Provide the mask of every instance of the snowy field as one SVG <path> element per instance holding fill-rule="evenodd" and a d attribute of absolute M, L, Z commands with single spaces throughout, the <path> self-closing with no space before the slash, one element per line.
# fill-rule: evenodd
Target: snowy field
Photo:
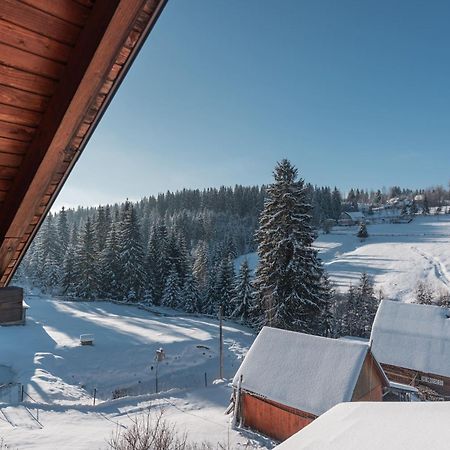
<path fill-rule="evenodd" d="M 132 307 L 100 302 L 79 303 L 58 301 L 51 298 L 29 295 L 26 300 L 30 307 L 26 326 L 0 327 L 0 360 L 2 365 L 9 366 L 13 372 L 4 368 L 0 372 L 7 380 L 23 383 L 30 398 L 26 397 L 25 404 L 13 406 L 0 403 L 0 435 L 11 448 L 28 449 L 105 449 L 112 432 L 130 424 L 133 417 L 151 406 L 164 409 L 167 419 L 189 433 L 189 438 L 194 441 L 231 442 L 233 448 L 243 448 L 252 437 L 240 435 L 230 429 L 230 417 L 223 414 L 229 403 L 231 391 L 227 381 L 213 384 L 219 373 L 218 350 L 218 320 L 186 315 L 178 317 L 161 308 L 154 313 Z M 254 338 L 248 329 L 226 321 L 224 325 L 225 375 L 228 379 L 232 377 Z M 159 394 L 155 394 L 156 372 L 155 353 L 162 346 L 167 358 L 158 365 Z M 79 337 L 81 333 L 93 333 L 95 340 L 94 346 L 80 346 Z M 113 392 L 117 394 L 126 392 L 128 396 L 112 400 Z M 97 405 L 93 406 L 93 390 L 97 388 Z"/>
<path fill-rule="evenodd" d="M 351 283 L 356 284 L 362 272 L 367 272 L 373 276 L 376 287 L 383 290 L 385 298 L 412 302 L 416 285 L 420 281 L 430 283 L 437 291 L 450 289 L 450 215 L 439 216 L 417 217 L 410 224 L 382 224 L 368 225 L 369 238 L 362 241 L 356 237 L 358 227 L 335 227 L 329 235 L 321 234 L 315 244 L 319 248 L 320 256 L 338 289 L 346 290 Z M 252 269 L 257 265 L 257 255 L 251 254 L 247 256 Z M 238 266 L 243 257 L 237 259 Z"/>

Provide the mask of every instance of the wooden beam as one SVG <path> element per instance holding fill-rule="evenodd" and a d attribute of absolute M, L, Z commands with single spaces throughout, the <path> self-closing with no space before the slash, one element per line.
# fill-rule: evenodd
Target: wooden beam
<path fill-rule="evenodd" d="M 63 76 L 43 116 L 40 126 L 40 131 L 30 145 L 20 170 L 20 174 L 16 179 L 3 204 L 0 216 L 0 275 L 3 273 L 41 203 L 43 198 L 51 183 L 53 174 L 57 173 L 64 160 L 65 150 L 80 126 L 92 102 L 106 80 L 109 72 L 132 29 L 135 20 L 145 4 L 145 0 L 97 0 L 85 27 L 81 33 L 66 68 Z"/>

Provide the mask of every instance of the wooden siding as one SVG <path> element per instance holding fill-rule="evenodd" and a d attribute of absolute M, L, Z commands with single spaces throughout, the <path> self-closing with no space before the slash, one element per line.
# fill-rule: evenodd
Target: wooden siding
<path fill-rule="evenodd" d="M 368 352 L 365 359 L 352 396 L 352 401 L 382 401 L 384 387 L 388 387 L 385 379 L 380 372 L 380 369 L 375 360 L 370 352 Z"/>
<path fill-rule="evenodd" d="M 0 325 L 3 324 L 19 323 L 22 322 L 23 316 L 23 289 L 16 287 L 9 287 L 7 288 L 0 289 Z"/>
<path fill-rule="evenodd" d="M 25 251 L 79 156 L 136 54 L 165 5 L 166 0 L 1 0 L 0 5 L 0 288 L 8 283 Z"/>
<path fill-rule="evenodd" d="M 278 441 L 284 441 L 313 421 L 317 416 L 265 399 L 259 397 L 246 392 L 242 392 L 241 397 L 241 409 L 243 418 L 243 422 L 245 426 L 258 431 Z"/>
<path fill-rule="evenodd" d="M 381 363 L 382 366 L 389 380 L 400 383 L 413 386 L 417 386 L 421 384 L 429 387 L 441 395 L 446 397 L 450 397 L 450 378 L 442 375 L 427 372 L 423 372 L 412 369 L 410 369 Z"/>

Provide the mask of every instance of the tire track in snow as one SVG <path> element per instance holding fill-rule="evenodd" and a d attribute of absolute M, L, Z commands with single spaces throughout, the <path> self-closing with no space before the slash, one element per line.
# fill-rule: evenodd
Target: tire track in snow
<path fill-rule="evenodd" d="M 450 286 L 450 274 L 447 270 L 445 266 L 440 259 L 424 252 L 419 250 L 417 247 L 412 246 L 411 249 L 413 250 L 421 256 L 433 266 L 434 271 L 436 278 L 444 284 L 448 289 Z"/>

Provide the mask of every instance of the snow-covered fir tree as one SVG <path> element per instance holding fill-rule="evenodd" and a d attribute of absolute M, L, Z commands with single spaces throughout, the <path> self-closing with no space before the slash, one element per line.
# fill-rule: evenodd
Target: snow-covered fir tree
<path fill-rule="evenodd" d="M 181 303 L 181 295 L 180 282 L 177 270 L 175 266 L 172 266 L 169 272 L 163 292 L 161 303 L 164 306 L 171 308 L 176 308 L 180 307 Z"/>
<path fill-rule="evenodd" d="M 115 223 L 112 223 L 105 241 L 105 246 L 99 256 L 99 271 L 102 275 L 99 279 L 99 292 L 102 297 L 115 299 L 120 298 L 121 290 L 121 273 L 122 275 L 120 256 L 120 247 Z"/>
<path fill-rule="evenodd" d="M 124 300 L 139 300 L 143 295 L 143 289 L 145 282 L 144 257 L 144 253 L 141 240 L 139 225 L 134 207 L 130 202 L 126 202 L 123 209 L 121 221 L 119 227 L 119 258 L 121 270 L 120 279 L 120 290 Z"/>
<path fill-rule="evenodd" d="M 84 229 L 79 239 L 78 246 L 75 253 L 76 257 L 75 258 L 74 270 L 76 277 L 73 288 L 74 293 L 77 297 L 86 298 L 94 298 L 98 292 L 98 275 L 97 256 L 95 250 L 95 244 L 94 231 L 91 220 L 88 218 L 85 224 Z"/>
<path fill-rule="evenodd" d="M 267 197 L 260 219 L 260 226 L 256 236 L 258 244 L 259 264 L 256 275 L 255 284 L 260 311 L 259 326 L 268 325 L 281 328 L 312 333 L 321 331 L 321 316 L 324 302 L 321 281 L 323 271 L 321 263 L 317 256 L 317 251 L 312 246 L 315 236 L 311 223 L 311 207 L 309 203 L 303 179 L 297 180 L 298 170 L 285 158 L 277 164 L 274 173 L 275 182 L 267 188 Z"/>
<path fill-rule="evenodd" d="M 180 308 L 185 311 L 191 313 L 198 313 L 202 312 L 202 307 L 201 296 L 199 290 L 197 280 L 193 275 L 191 271 L 186 275 L 181 294 L 181 301 Z"/>
<path fill-rule="evenodd" d="M 368 237 L 369 235 L 367 229 L 366 223 L 364 222 L 365 221 L 361 222 L 357 233 L 357 237 L 361 239 L 364 239 Z"/>
<path fill-rule="evenodd" d="M 234 296 L 232 299 L 231 318 L 239 321 L 242 323 L 249 323 L 255 300 L 255 295 L 254 288 L 252 284 L 252 278 L 250 269 L 247 258 L 245 258 L 240 267 L 234 290 Z"/>
<path fill-rule="evenodd" d="M 217 307 L 223 306 L 222 307 L 223 314 L 225 317 L 229 317 L 233 311 L 232 301 L 234 294 L 234 271 L 233 262 L 230 256 L 225 256 L 220 263 L 217 278 L 216 292 L 217 298 Z"/>

